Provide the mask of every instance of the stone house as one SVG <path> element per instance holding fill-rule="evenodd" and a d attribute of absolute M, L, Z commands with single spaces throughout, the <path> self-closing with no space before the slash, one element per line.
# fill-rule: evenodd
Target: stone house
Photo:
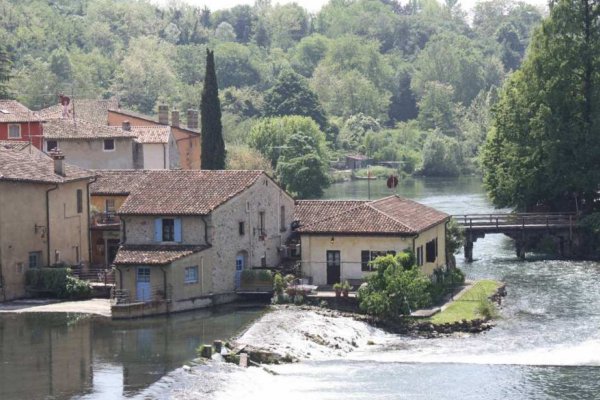
<path fill-rule="evenodd" d="M 120 209 L 122 243 L 115 260 L 117 288 L 116 304 L 112 308 L 114 319 L 187 310 L 233 301 L 244 270 L 256 267 L 274 267 L 280 264 L 283 247 L 290 233 L 294 202 L 290 196 L 262 171 L 195 171 L 191 170 L 169 171 L 152 170 L 131 192 Z"/>
<path fill-rule="evenodd" d="M 126 121 L 122 125 L 123 130 L 132 132 L 136 137 L 134 144 L 134 152 L 135 168 L 146 169 L 180 169 L 179 153 L 176 141 L 170 127 L 166 126 L 132 126 Z"/>
<path fill-rule="evenodd" d="M 181 119 L 180 112 L 176 110 L 169 112 L 168 106 L 160 105 L 158 111 L 158 120 L 153 117 L 117 107 L 108 109 L 108 125 L 113 126 L 122 126 L 124 122 L 130 124 L 132 128 L 137 127 L 158 127 L 169 128 L 176 144 L 176 148 L 179 154 L 179 167 L 182 169 L 188 169 L 199 170 L 201 157 L 201 135 L 198 123 L 198 110 L 188 110 L 186 114 L 187 126 L 181 125 Z"/>
<path fill-rule="evenodd" d="M 42 124 L 43 120 L 39 114 L 31 110 L 22 104 L 14 100 L 0 100 L 0 140 L 7 141 L 26 142 L 30 143 L 38 149 L 42 149 L 42 139 L 43 129 Z"/>
<path fill-rule="evenodd" d="M 54 159 L 47 157 L 35 157 L 16 151 L 0 149 L 0 221 L 0 300 L 5 301 L 25 296 L 25 273 L 27 269 L 62 263 L 76 265 L 89 260 L 88 219 L 88 185 L 95 174 L 65 163 L 61 154 L 54 155 Z"/>
<path fill-rule="evenodd" d="M 316 285 L 329 285 L 346 280 L 359 281 L 372 271 L 369 262 L 380 255 L 393 254 L 409 249 L 416 255 L 417 263 L 427 275 L 431 275 L 435 269 L 446 267 L 445 240 L 446 223 L 451 216 L 442 212 L 408 199 L 397 196 L 391 196 L 373 201 L 347 201 L 309 200 L 296 202 L 295 217 L 296 234 L 300 236 L 302 271 L 303 276 L 307 277 Z"/>
<path fill-rule="evenodd" d="M 134 169 L 134 144 L 135 134 L 124 130 L 119 127 L 111 127 L 77 119 L 51 119 L 44 123 L 44 150 L 48 152 L 58 149 L 65 154 L 69 163 L 87 169 Z"/>

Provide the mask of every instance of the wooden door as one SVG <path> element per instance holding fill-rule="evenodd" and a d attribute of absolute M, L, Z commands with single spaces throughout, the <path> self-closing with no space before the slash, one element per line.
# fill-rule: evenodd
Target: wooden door
<path fill-rule="evenodd" d="M 340 251 L 327 251 L 326 255 L 327 257 L 327 284 L 332 285 L 340 282 L 341 264 L 341 258 Z"/>

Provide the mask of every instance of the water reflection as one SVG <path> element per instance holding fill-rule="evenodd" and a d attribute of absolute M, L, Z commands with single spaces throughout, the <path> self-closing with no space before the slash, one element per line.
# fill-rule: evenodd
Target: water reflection
<path fill-rule="evenodd" d="M 168 373 L 194 357 L 196 348 L 203 343 L 209 343 L 216 339 L 227 339 L 251 322 L 261 313 L 262 307 L 240 308 L 229 306 L 214 312 L 204 311 L 178 314 L 170 317 L 160 317 L 131 321 L 114 321 L 104 318 L 62 314 L 0 314 L 0 399 L 64 399 L 71 398 L 98 399 L 128 397 L 136 394 Z"/>

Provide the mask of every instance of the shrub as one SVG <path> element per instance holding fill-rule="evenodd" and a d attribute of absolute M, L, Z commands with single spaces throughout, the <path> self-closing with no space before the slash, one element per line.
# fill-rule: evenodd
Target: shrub
<path fill-rule="evenodd" d="M 79 279 L 72 275 L 70 268 L 40 268 L 38 269 L 31 269 L 26 272 L 26 284 L 34 289 L 44 291 L 49 293 L 53 296 L 63 299 L 77 299 L 90 298 L 92 291 L 90 283 Z"/>
<path fill-rule="evenodd" d="M 283 278 L 281 274 L 280 273 L 276 273 L 273 280 L 273 288 L 276 295 L 282 295 L 286 286 Z"/>
<path fill-rule="evenodd" d="M 476 310 L 477 314 L 481 316 L 486 319 L 494 319 L 498 317 L 499 313 L 495 304 L 486 297 L 482 297 L 479 301 Z"/>
<path fill-rule="evenodd" d="M 256 275 L 254 271 L 252 270 L 246 269 L 248 270 L 243 270 L 241 276 L 241 281 L 244 283 L 251 283 L 255 281 Z"/>
<path fill-rule="evenodd" d="M 422 273 L 419 267 L 413 265 L 407 268 L 402 263 L 411 258 L 403 252 L 395 256 L 389 255 L 376 258 L 373 263 L 376 272 L 368 276 L 367 285 L 359 289 L 359 305 L 362 310 L 371 315 L 396 319 L 402 314 L 407 315 L 413 310 L 429 305 L 431 301 L 429 290 L 431 283 L 429 278 Z"/>

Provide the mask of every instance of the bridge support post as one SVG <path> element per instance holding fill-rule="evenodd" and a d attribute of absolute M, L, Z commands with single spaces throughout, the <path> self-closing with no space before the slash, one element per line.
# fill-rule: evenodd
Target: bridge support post
<path fill-rule="evenodd" d="M 517 257 L 521 260 L 525 260 L 525 246 L 524 241 L 518 240 L 516 240 L 515 243 L 516 253 Z"/>
<path fill-rule="evenodd" d="M 469 234 L 469 237 L 465 238 L 464 251 L 464 255 L 466 262 L 470 262 L 469 263 L 473 262 L 473 241 Z"/>

